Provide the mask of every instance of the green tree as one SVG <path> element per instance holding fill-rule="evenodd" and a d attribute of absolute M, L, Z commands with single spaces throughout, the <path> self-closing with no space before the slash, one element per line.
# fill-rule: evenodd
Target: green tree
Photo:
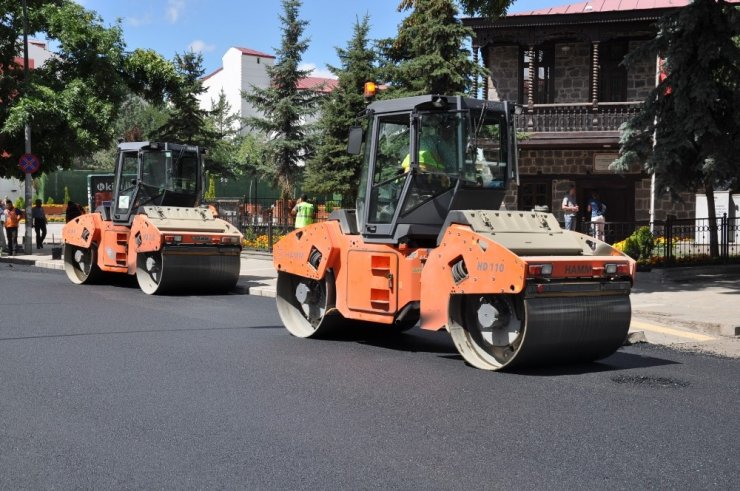
<path fill-rule="evenodd" d="M 212 110 L 207 114 L 206 123 L 214 139 L 209 148 L 208 159 L 214 163 L 212 167 L 220 169 L 219 175 L 231 178 L 244 172 L 244 167 L 239 158 L 239 152 L 243 138 L 240 134 L 241 126 L 241 119 L 237 113 L 233 111 L 227 99 L 225 94 L 222 90 L 217 101 L 212 101 Z"/>
<path fill-rule="evenodd" d="M 122 105 L 118 115 L 113 125 L 116 137 L 125 141 L 145 141 L 154 139 L 155 132 L 167 121 L 169 112 L 163 104 L 151 104 L 141 97 L 131 94 Z M 115 158 L 117 150 L 115 142 L 107 148 L 96 152 L 89 158 L 75 158 L 74 168 L 85 169 L 103 170 L 112 172 L 115 166 Z"/>
<path fill-rule="evenodd" d="M 357 124 L 357 117 L 364 109 L 366 105 L 363 95 L 364 82 L 376 79 L 375 54 L 368 46 L 369 19 L 366 15 L 362 20 L 356 22 L 352 39 L 348 43 L 346 49 L 338 48 L 336 50 L 341 64 L 339 68 L 330 66 L 329 70 L 338 77 L 338 84 L 323 105 L 321 118 L 317 124 L 319 137 L 316 155 L 307 163 L 304 187 L 311 192 L 320 194 L 341 193 L 347 198 L 354 200 L 357 194 L 363 157 L 347 154 L 347 138 L 350 127 Z"/>
<path fill-rule="evenodd" d="M 513 2 L 513 0 L 458 0 L 457 2 L 464 13 L 471 16 L 476 15 L 495 18 L 505 15 L 508 8 Z M 404 10 L 414 6 L 418 0 L 401 0 L 399 6 L 399 10 Z"/>
<path fill-rule="evenodd" d="M 279 187 L 284 198 L 291 197 L 294 193 L 294 187 L 299 171 L 299 162 L 306 162 L 311 156 L 310 126 L 304 122 L 316 112 L 321 96 L 319 92 L 308 89 L 298 89 L 299 81 L 309 75 L 310 71 L 298 69 L 302 56 L 308 46 L 308 39 L 304 38 L 303 33 L 308 21 L 299 19 L 300 0 L 282 0 L 284 12 L 280 17 L 282 24 L 281 47 L 276 51 L 277 59 L 274 65 L 266 70 L 270 80 L 269 86 L 265 88 L 254 87 L 243 94 L 245 99 L 261 112 L 262 116 L 249 118 L 247 123 L 264 136 L 264 154 L 267 166 L 266 171 L 269 178 Z"/>
<path fill-rule="evenodd" d="M 70 0 L 28 0 L 29 33 L 43 34 L 58 46 L 54 57 L 31 71 L 29 89 L 25 87 L 22 67 L 17 60 L 23 54 L 22 38 L 23 24 L 22 3 L 15 0 L 0 0 L 2 24 L 0 35 L 0 153 L 7 152 L 10 158 L 0 158 L 0 176 L 15 175 L 18 156 L 24 152 L 24 127 L 27 122 L 32 126 L 32 151 L 42 159 L 42 171 L 71 167 L 75 157 L 85 157 L 110 146 L 116 137 L 113 125 L 122 105 L 132 90 L 151 100 L 162 100 L 167 92 L 175 89 L 177 81 L 171 64 L 150 50 L 125 51 L 120 23 L 105 28 L 101 17 Z"/>
<path fill-rule="evenodd" d="M 212 143 L 216 137 L 215 133 L 209 129 L 206 120 L 209 112 L 199 107 L 199 96 L 205 92 L 202 81 L 202 77 L 204 73 L 202 54 L 187 51 L 184 55 L 175 54 L 174 65 L 180 80 L 179 90 L 172 94 L 170 99 L 171 111 L 168 119 L 156 132 L 157 139 L 164 141 L 169 141 L 194 145 L 206 146 Z"/>
<path fill-rule="evenodd" d="M 620 158 L 611 165 L 614 170 L 623 171 L 643 164 L 646 171 L 655 175 L 656 191 L 678 199 L 681 191 L 695 192 L 702 189 L 707 197 L 710 222 L 710 252 L 714 256 L 719 254 L 713 190 L 718 186 L 737 186 L 740 173 L 737 157 L 740 153 L 740 52 L 735 40 L 740 32 L 740 10 L 720 0 L 696 0 L 691 4 L 668 15 L 659 21 L 657 36 L 627 57 L 625 61 L 628 66 L 642 59 L 660 54 L 665 60 L 666 77 L 647 97 L 640 113 L 621 127 Z"/>
<path fill-rule="evenodd" d="M 381 52 L 381 71 L 383 79 L 391 88 L 386 92 L 386 97 L 427 94 L 462 94 L 468 91 L 472 85 L 473 77 L 483 76 L 485 72 L 483 68 L 473 62 L 468 51 L 464 46 L 466 42 L 473 34 L 472 30 L 464 26 L 457 16 L 457 8 L 452 0 L 415 0 L 402 2 L 399 8 L 412 10 L 409 16 L 402 21 L 397 37 L 378 41 Z"/>

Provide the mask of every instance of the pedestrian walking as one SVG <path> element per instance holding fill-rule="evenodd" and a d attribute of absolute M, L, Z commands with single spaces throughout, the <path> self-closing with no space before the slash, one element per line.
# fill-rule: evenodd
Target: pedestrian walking
<path fill-rule="evenodd" d="M 592 197 L 588 205 L 588 211 L 591 215 L 592 231 L 592 235 L 599 240 L 604 240 L 605 216 L 606 206 L 600 199 L 598 192 L 593 192 Z"/>
<path fill-rule="evenodd" d="M 17 244 L 18 228 L 21 217 L 20 211 L 14 207 L 12 200 L 6 200 L 5 219 L 5 228 L 9 253 L 11 256 L 15 254 L 17 250 Z"/>
<path fill-rule="evenodd" d="M 313 223 L 315 212 L 315 206 L 309 202 L 307 194 L 303 194 L 291 212 L 291 213 L 295 218 L 295 228 L 297 229 L 302 228 Z"/>
<path fill-rule="evenodd" d="M 43 208 L 41 199 L 36 199 L 35 205 L 32 209 L 32 213 L 33 227 L 35 231 L 36 239 L 37 249 L 43 249 L 43 243 L 47 234 L 47 219 Z"/>
<path fill-rule="evenodd" d="M 565 229 L 575 231 L 576 227 L 577 215 L 579 208 L 576 198 L 576 189 L 575 185 L 571 185 L 568 192 L 563 199 L 562 204 L 562 208 L 564 215 Z"/>

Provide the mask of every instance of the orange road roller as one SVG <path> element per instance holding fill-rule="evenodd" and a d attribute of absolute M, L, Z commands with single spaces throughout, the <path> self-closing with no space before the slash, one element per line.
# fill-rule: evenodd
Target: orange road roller
<path fill-rule="evenodd" d="M 199 147 L 172 143 L 148 142 L 128 142 L 119 144 L 112 202 L 99 207 L 94 213 L 84 214 L 67 223 L 63 229 L 63 257 L 65 273 L 73 283 L 84 284 L 99 280 L 107 273 L 122 273 L 136 276 L 140 288 L 148 295 L 180 291 L 228 291 L 234 287 L 239 278 L 242 235 L 236 227 L 218 217 L 211 207 L 199 206 L 203 185 L 203 151 Z"/>
<path fill-rule="evenodd" d="M 586 235 L 562 229 L 553 214 L 536 211 L 502 210 L 504 195 L 518 180 L 514 105 L 507 102 L 482 101 L 458 96 L 430 95 L 372 102 L 367 108 L 367 127 L 351 129 L 348 150 L 365 158 L 356 210 L 336 210 L 328 220 L 291 232 L 274 246 L 274 265 L 277 270 L 277 310 L 288 331 L 299 338 L 319 337 L 331 330 L 363 325 L 394 332 L 420 325 L 421 330 L 448 330 L 458 351 L 471 366 L 487 370 L 595 360 L 613 354 L 625 341 L 631 318 L 630 293 L 635 273 L 635 261 L 606 243 Z"/>

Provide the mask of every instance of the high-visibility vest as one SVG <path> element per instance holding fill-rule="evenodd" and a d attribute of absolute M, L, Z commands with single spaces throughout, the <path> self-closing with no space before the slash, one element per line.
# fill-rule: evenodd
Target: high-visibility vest
<path fill-rule="evenodd" d="M 313 223 L 314 207 L 313 203 L 306 202 L 302 202 L 296 205 L 297 210 L 295 222 L 295 228 L 300 228 L 304 227 Z"/>
<path fill-rule="evenodd" d="M 421 171 L 444 171 L 444 165 L 436 155 L 430 150 L 423 149 L 419 151 L 419 167 Z M 406 155 L 401 164 L 404 172 L 408 172 L 410 165 L 410 155 Z"/>
<path fill-rule="evenodd" d="M 20 217 L 16 208 L 11 209 L 13 210 L 6 210 L 5 213 L 6 217 L 5 226 L 7 228 L 17 228 L 19 225 L 19 221 Z"/>

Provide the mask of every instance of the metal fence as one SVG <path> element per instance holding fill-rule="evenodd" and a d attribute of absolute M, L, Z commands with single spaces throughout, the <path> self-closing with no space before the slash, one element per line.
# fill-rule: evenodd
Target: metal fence
<path fill-rule="evenodd" d="M 297 201 L 268 198 L 256 198 L 247 200 L 240 198 L 219 198 L 207 203 L 216 207 L 220 216 L 241 230 L 245 237 L 246 247 L 253 249 L 271 250 L 273 244 L 284 235 L 293 230 L 295 220 L 291 212 Z M 338 201 L 324 200 L 311 201 L 316 207 L 314 222 L 326 221 L 333 210 L 339 208 L 354 208 L 354 203 L 343 203 Z"/>
<path fill-rule="evenodd" d="M 729 217 L 725 214 L 713 220 L 702 218 L 678 219 L 670 217 L 663 221 L 653 221 L 651 229 L 654 239 L 653 257 L 664 263 L 673 264 L 686 261 L 715 260 L 727 260 L 733 257 L 740 257 L 740 217 Z M 605 241 L 612 244 L 622 241 L 642 227 L 651 227 L 650 221 L 638 221 L 636 222 L 605 222 L 604 227 Z M 594 228 L 591 222 L 581 221 L 578 228 L 583 233 L 594 235 Z M 713 229 L 717 230 L 717 249 L 712 252 L 711 239 Z"/>
<path fill-rule="evenodd" d="M 725 214 L 713 222 L 707 218 L 678 219 L 670 217 L 662 221 L 654 221 L 651 228 L 650 221 L 616 222 L 604 222 L 604 239 L 607 243 L 614 244 L 624 240 L 642 227 L 649 227 L 654 237 L 653 257 L 658 263 L 675 264 L 687 261 L 718 260 L 727 260 L 733 257 L 740 257 L 740 217 L 729 217 Z M 269 198 L 247 200 L 236 198 L 216 199 L 212 204 L 217 207 L 221 216 L 243 232 L 247 248 L 267 250 L 271 250 L 273 244 L 294 228 L 294 219 L 291 215 L 291 211 L 295 205 L 295 200 L 284 200 Z M 315 222 L 326 221 L 335 208 L 354 208 L 354 203 L 318 200 L 314 202 L 316 209 Z M 594 236 L 593 223 L 584 220 L 577 224 L 578 231 Z M 717 230 L 717 246 L 716 253 L 712 252 L 710 240 L 713 227 Z"/>

